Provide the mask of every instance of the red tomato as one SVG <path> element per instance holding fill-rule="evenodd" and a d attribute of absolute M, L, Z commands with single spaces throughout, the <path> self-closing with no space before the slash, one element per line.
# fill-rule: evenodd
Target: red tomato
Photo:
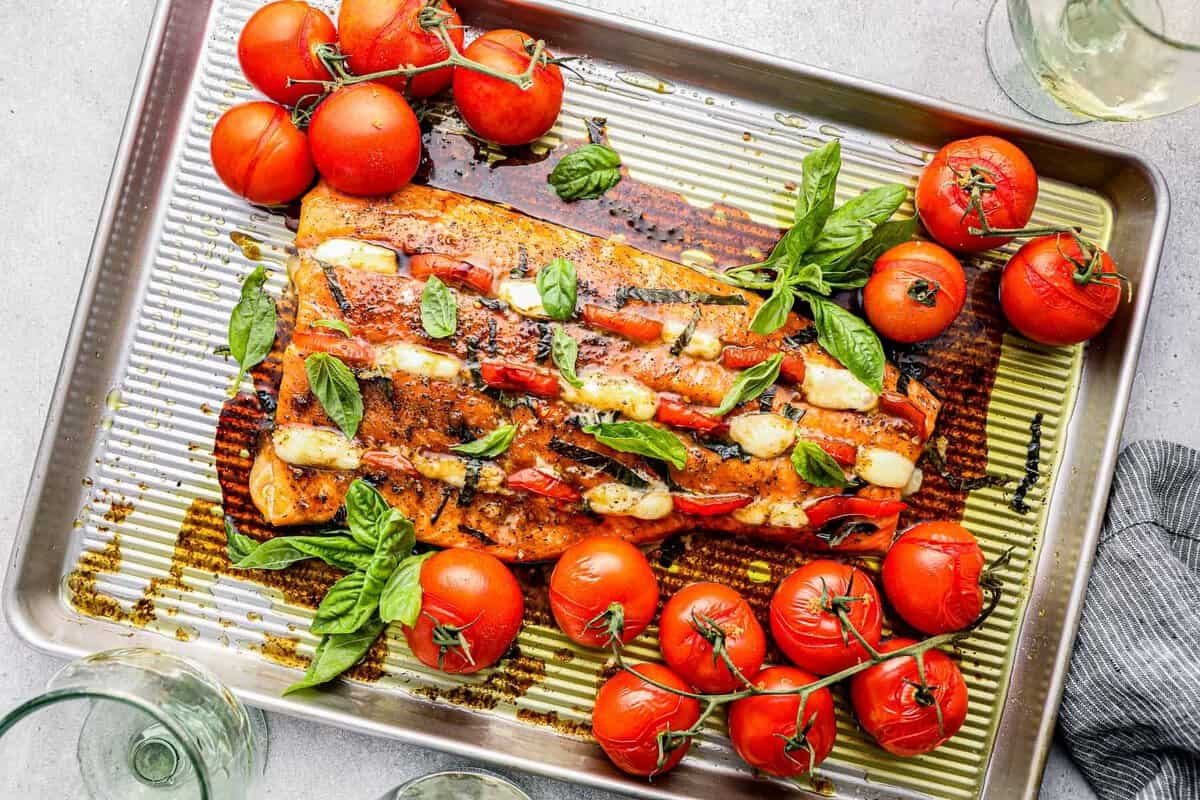
<path fill-rule="evenodd" d="M 313 160 L 324 179 L 337 190 L 354 195 L 385 195 L 397 191 L 409 182 L 417 170 L 421 156 L 421 136 L 418 120 L 401 94 L 386 86 L 372 81 L 342 87 L 335 91 L 317 107 L 309 126 Z"/>
<path fill-rule="evenodd" d="M 592 717 L 593 736 L 616 766 L 629 774 L 640 776 L 657 775 L 672 769 L 685 755 L 691 744 L 689 739 L 670 750 L 663 764 L 659 765 L 660 748 L 658 736 L 667 731 L 677 732 L 689 729 L 699 718 L 700 708 L 697 700 L 667 691 L 651 684 L 629 671 L 621 670 L 602 686 L 597 695 Z M 632 668 L 641 675 L 682 692 L 689 689 L 682 679 L 665 666 L 648 662 Z"/>
<path fill-rule="evenodd" d="M 862 727 L 888 752 L 901 756 L 913 756 L 926 753 L 942 745 L 959 731 L 967 715 L 968 691 L 959 667 L 944 653 L 936 649 L 927 651 L 923 656 L 926 688 L 922 690 L 916 658 L 912 656 L 899 656 L 869 667 L 851 678 L 850 693 L 853 708 Z M 878 649 L 885 654 L 913 644 L 914 640 L 896 638 L 883 643 Z M 938 721 L 938 706 L 941 710 L 941 726 Z"/>
<path fill-rule="evenodd" d="M 412 652 L 423 664 L 456 674 L 473 673 L 492 665 L 504 655 L 520 630 L 524 608 L 521 590 L 514 576 L 504 564 L 490 554 L 467 549 L 451 549 L 439 552 L 422 564 L 420 580 L 423 592 L 420 616 L 413 626 L 404 628 L 405 637 Z M 435 631 L 439 637 L 458 637 L 458 645 L 443 645 L 435 642 Z"/>
<path fill-rule="evenodd" d="M 529 467 L 509 474 L 505 481 L 507 487 L 526 491 L 554 499 L 575 502 L 582 499 L 582 495 L 571 485 L 557 476 L 546 471 L 533 467 Z"/>
<path fill-rule="evenodd" d="M 897 392 L 883 392 L 879 399 L 879 406 L 880 412 L 902 420 L 907 424 L 918 439 L 925 440 L 928 434 L 928 423 L 925 413 L 912 401 L 908 397 Z"/>
<path fill-rule="evenodd" d="M 982 227 L 981 210 L 992 229 L 1011 229 L 1024 227 L 1031 217 L 1038 193 L 1037 175 L 1031 162 L 1021 150 L 1009 142 L 993 136 L 980 136 L 951 142 L 938 151 L 922 173 L 916 191 L 916 207 L 922 223 L 936 241 L 954 250 L 976 252 L 1000 246 L 1012 240 L 1011 236 L 982 237 L 970 234 L 969 229 Z M 978 204 L 972 205 L 971 184 L 978 186 Z M 981 184 L 995 186 L 990 190 Z"/>
<path fill-rule="evenodd" d="M 770 623 L 775 641 L 786 656 L 798 666 L 821 675 L 829 675 L 869 659 L 869 654 L 848 629 L 844 634 L 836 609 L 840 607 L 854 627 L 868 644 L 874 646 L 881 638 L 881 612 L 879 595 L 869 577 L 857 568 L 831 560 L 815 560 L 799 568 L 781 582 L 771 602 Z M 856 600 L 836 600 L 851 597 L 861 598 Z"/>
<path fill-rule="evenodd" d="M 704 692 L 719 693 L 731 691 L 744 685 L 715 650 L 713 640 L 726 652 L 736 669 L 747 679 L 753 679 L 761 668 L 765 653 L 766 642 L 763 630 L 745 599 L 733 589 L 717 583 L 701 582 L 684 587 L 667 601 L 662 610 L 659 625 L 659 641 L 664 660 L 692 686 Z"/>
<path fill-rule="evenodd" d="M 383 450 L 368 450 L 363 453 L 360 462 L 365 469 L 373 469 L 396 474 L 417 474 L 416 469 L 408 458 L 399 453 Z"/>
<path fill-rule="evenodd" d="M 558 625 L 571 640 L 587 646 L 607 647 L 610 643 L 609 621 L 619 625 L 621 643 L 629 643 L 643 632 L 653 618 L 659 599 L 658 583 L 646 558 L 638 548 L 621 539 L 605 536 L 593 536 L 573 545 L 562 554 L 551 575 L 549 586 L 549 595 L 551 610 Z"/>
<path fill-rule="evenodd" d="M 1010 260 L 1002 272 L 999 293 L 1001 306 L 1008 321 L 1027 338 L 1049 345 L 1067 345 L 1082 342 L 1098 334 L 1113 317 L 1120 303 L 1122 289 L 1116 266 L 1107 252 L 1097 249 L 1098 259 L 1094 261 L 1084 254 L 1075 238 L 1067 233 L 1035 238 L 1025 244 Z"/>
<path fill-rule="evenodd" d="M 655 420 L 669 426 L 698 431 L 704 433 L 720 433 L 728 430 L 728 424 L 721 419 L 697 410 L 685 402 L 661 394 L 656 410 Z"/>
<path fill-rule="evenodd" d="M 723 348 L 720 360 L 722 365 L 731 369 L 744 369 L 758 364 L 774 355 L 778 352 L 764 346 L 738 346 L 730 345 Z M 780 367 L 780 374 L 785 380 L 795 384 L 802 384 L 806 373 L 806 366 L 802 357 L 798 354 L 785 352 Z"/>
<path fill-rule="evenodd" d="M 271 102 L 259 101 L 235 106 L 224 113 L 213 129 L 210 145 L 210 154 L 216 173 L 230 190 L 254 203 L 272 205 L 289 202 L 304 192 L 313 182 L 315 172 L 306 136 L 293 124 L 287 111 L 281 106 Z"/>
<path fill-rule="evenodd" d="M 553 399 L 561 393 L 561 386 L 557 377 L 549 372 L 525 365 L 499 361 L 485 361 L 480 364 L 481 379 L 490 387 L 510 391 L 527 392 L 536 396 Z"/>
<path fill-rule="evenodd" d="M 348 365 L 363 368 L 371 367 L 375 361 L 375 349 L 362 337 L 349 337 L 331 329 L 310 327 L 293 332 L 291 341 L 301 352 L 308 353 L 323 352 L 337 357 Z"/>
<path fill-rule="evenodd" d="M 583 308 L 581 314 L 583 320 L 586 324 L 601 328 L 618 334 L 633 341 L 641 343 L 658 341 L 661 337 L 663 326 L 660 321 L 647 318 L 633 312 L 615 310 L 587 303 Z"/>
<path fill-rule="evenodd" d="M 409 261 L 410 274 L 416 279 L 425 279 L 432 275 L 437 275 L 440 279 L 450 283 L 455 283 L 485 293 L 491 293 L 494 276 L 492 269 L 452 257 L 429 253 L 413 254 Z"/>
<path fill-rule="evenodd" d="M 795 694 L 769 695 L 755 695 L 732 702 L 728 714 L 728 731 L 734 747 L 742 759 L 753 768 L 780 777 L 795 777 L 810 771 L 822 763 L 832 750 L 836 736 L 836 721 L 832 696 L 828 688 L 822 688 L 810 694 L 800 715 L 800 697 Z M 763 689 L 799 688 L 817 680 L 817 676 L 794 667 L 778 666 L 763 670 L 755 680 L 755 685 Z M 798 736 L 797 717 L 802 717 L 802 729 L 808 725 L 807 731 Z"/>
<path fill-rule="evenodd" d="M 892 546 L 883 562 L 882 579 L 885 592 L 892 606 L 905 622 L 917 630 L 930 635 L 963 630 L 976 620 L 982 611 L 984 595 L 979 581 L 985 565 L 984 556 L 974 536 L 960 524 L 949 521 L 919 523 L 905 531 Z"/>
<path fill-rule="evenodd" d="M 422 11 L 428 4 L 425 0 L 343 0 L 338 18 L 341 48 L 348 58 L 350 68 L 359 75 L 394 69 L 403 65 L 420 67 L 446 60 L 450 52 L 436 33 L 421 26 L 419 19 Z M 448 67 L 410 77 L 396 76 L 380 80 L 398 91 L 405 91 L 416 97 L 428 97 L 448 87 L 453 75 L 453 68 Z M 436 6 L 447 15 L 445 19 L 448 34 L 457 49 L 462 50 L 464 39 L 461 19 L 452 7 L 443 1 Z"/>
<path fill-rule="evenodd" d="M 329 81 L 333 78 L 315 54 L 317 46 L 337 42 L 337 33 L 333 23 L 325 13 L 299 0 L 278 0 L 262 7 L 252 15 L 241 32 L 238 42 L 238 57 L 242 70 L 249 82 L 270 98 L 285 105 L 294 105 L 302 96 L 321 92 L 321 87 L 311 84 L 288 85 L 288 79 Z"/>
<path fill-rule="evenodd" d="M 532 142 L 547 132 L 554 125 L 562 105 L 564 85 L 560 69 L 556 64 L 541 64 L 534 69 L 532 87 L 524 90 L 503 80 L 461 67 L 455 68 L 453 82 L 454 101 L 464 120 L 479 136 L 502 145 L 518 145 Z M 519 75 L 525 72 L 531 62 L 531 54 L 526 44 L 534 39 L 521 31 L 503 29 L 488 32 L 471 43 L 463 53 L 466 58 L 506 74 Z M 547 49 L 546 58 L 553 58 Z"/>
<path fill-rule="evenodd" d="M 965 302 L 967 285 L 964 272 L 958 260 L 944 248 L 928 242 L 913 241 L 898 245 L 886 251 L 876 260 L 872 274 L 863 290 L 864 309 L 872 325 L 884 336 L 896 342 L 912 343 L 931 339 L 945 331 L 961 311 Z"/>
<path fill-rule="evenodd" d="M 753 502 L 754 498 L 750 495 L 735 493 L 717 495 L 677 494 L 672 496 L 674 510 L 681 513 L 702 516 L 715 516 L 729 513 L 746 506 Z"/>

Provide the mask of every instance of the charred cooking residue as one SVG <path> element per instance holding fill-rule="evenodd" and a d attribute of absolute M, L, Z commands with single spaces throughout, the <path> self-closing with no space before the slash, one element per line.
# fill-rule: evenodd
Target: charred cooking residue
<path fill-rule="evenodd" d="M 1027 446 L 1027 453 L 1025 467 L 1025 473 L 1014 492 L 1010 502 L 1010 507 L 1019 514 L 1027 514 L 1031 509 L 1026 500 L 1027 494 L 1036 484 L 1039 478 L 1040 470 L 1041 439 L 1043 414 L 1039 412 L 1033 416 L 1030 426 L 1030 440 Z"/>
<path fill-rule="evenodd" d="M 511 704 L 524 695 L 533 686 L 545 677 L 545 661 L 531 656 L 522 654 L 504 661 L 481 682 L 462 684 L 449 689 L 439 689 L 435 687 L 423 687 L 416 690 L 417 694 L 432 700 L 445 702 L 479 710 L 492 710 L 503 704 Z"/>

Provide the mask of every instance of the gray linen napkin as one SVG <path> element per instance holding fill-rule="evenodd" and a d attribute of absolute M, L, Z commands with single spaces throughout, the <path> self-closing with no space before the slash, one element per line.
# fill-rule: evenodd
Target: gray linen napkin
<path fill-rule="evenodd" d="M 1119 458 L 1058 721 L 1070 751 L 1094 790 L 1104 800 L 1200 800 L 1200 452 L 1168 442 L 1148 441 L 1131 444 Z"/>

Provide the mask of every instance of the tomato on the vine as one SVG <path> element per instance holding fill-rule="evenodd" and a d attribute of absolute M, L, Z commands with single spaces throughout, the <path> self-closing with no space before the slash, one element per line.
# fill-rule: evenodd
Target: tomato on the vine
<path fill-rule="evenodd" d="M 829 675 L 869 659 L 869 653 L 845 623 L 843 617 L 869 645 L 874 646 L 880 640 L 882 620 L 879 595 L 870 578 L 860 569 L 835 561 L 823 559 L 806 563 L 782 581 L 777 589 L 770 606 L 770 623 L 775 642 L 790 660 L 802 668 L 821 675 Z"/>
<path fill-rule="evenodd" d="M 288 86 L 288 79 L 329 81 L 332 76 L 315 54 L 319 45 L 336 43 L 338 36 L 333 23 L 325 13 L 299 0 L 277 0 L 262 7 L 250 17 L 239 36 L 237 52 L 240 65 L 248 81 L 270 98 L 285 105 L 295 105 L 302 96 L 321 92 L 315 84 L 298 83 Z"/>
<path fill-rule="evenodd" d="M 639 549 L 625 540 L 608 536 L 592 536 L 569 547 L 558 560 L 549 580 L 549 595 L 551 610 L 558 625 L 571 640 L 587 646 L 606 648 L 614 637 L 622 643 L 630 642 L 643 632 L 653 618 L 659 598 L 658 582 L 649 563 Z"/>
<path fill-rule="evenodd" d="M 549 131 L 556 121 L 562 105 L 564 84 L 559 65 L 551 63 L 539 63 L 534 67 L 531 87 L 523 89 L 502 79 L 461 67 L 455 67 L 453 81 L 454 101 L 464 120 L 477 135 L 502 145 L 518 145 L 530 143 Z M 518 30 L 502 29 L 488 32 L 472 42 L 463 53 L 466 58 L 499 72 L 515 76 L 525 73 L 532 60 L 532 37 Z M 553 58 L 548 50 L 542 50 L 546 59 Z"/>
<path fill-rule="evenodd" d="M 717 583 L 701 582 L 688 585 L 671 597 L 664 606 L 659 620 L 659 641 L 664 660 L 692 686 L 704 692 L 717 693 L 728 692 L 745 684 L 731 669 L 722 654 L 727 655 L 734 668 L 746 679 L 752 679 L 761 669 L 766 647 L 765 634 L 746 600 L 732 588 Z"/>
<path fill-rule="evenodd" d="M 1009 261 L 1001 274 L 999 294 L 1002 309 L 1009 322 L 1026 337 L 1043 344 L 1059 346 L 1082 342 L 1098 334 L 1114 316 L 1121 300 L 1122 280 L 1110 255 L 1094 245 L 1088 244 L 1086 253 L 1076 238 L 1067 232 L 1034 239 L 1026 243 Z"/>
<path fill-rule="evenodd" d="M 267 205 L 286 203 L 296 198 L 313 183 L 315 172 L 306 136 L 292 122 L 288 111 L 276 103 L 257 101 L 235 106 L 224 113 L 213 128 L 210 144 L 210 154 L 216 173 L 230 190 L 252 202 Z"/>
<path fill-rule="evenodd" d="M 822 763 L 832 750 L 836 736 L 836 721 L 832 695 L 828 688 L 820 688 L 808 696 L 801 715 L 799 694 L 758 694 L 734 701 L 728 711 L 728 731 L 734 747 L 741 758 L 753 768 L 780 777 L 794 777 L 807 773 Z M 802 687 L 817 680 L 815 675 L 793 667 L 779 666 L 764 669 L 753 682 L 757 688 L 769 690 L 783 690 Z M 799 731 L 797 725 L 798 718 L 802 720 Z"/>
<path fill-rule="evenodd" d="M 465 549 L 449 549 L 437 553 L 421 565 L 422 600 L 420 613 L 414 626 L 404 628 L 405 637 L 412 652 L 422 663 L 449 673 L 462 674 L 477 672 L 497 662 L 508 649 L 521 627 L 524 606 L 520 587 L 510 570 L 491 554 Z"/>
<path fill-rule="evenodd" d="M 884 591 L 892 606 L 904 621 L 917 630 L 932 635 L 963 630 L 978 618 L 983 608 L 984 593 L 980 582 L 985 564 L 984 555 L 975 537 L 959 523 L 949 521 L 922 522 L 908 529 L 895 541 L 884 560 L 881 572 Z"/>
<path fill-rule="evenodd" d="M 338 17 L 338 26 L 342 50 L 347 57 L 350 68 L 359 76 L 394 69 L 403 65 L 422 67 L 445 60 L 449 55 L 449 50 L 435 32 L 421 25 L 422 14 L 431 15 L 433 6 L 425 0 L 343 0 Z M 400 92 L 406 91 L 414 97 L 428 97 L 448 87 L 453 76 L 453 67 L 447 67 L 413 76 L 392 76 L 379 80 Z M 461 18 L 451 6 L 442 0 L 436 8 L 456 49 L 462 50 L 464 36 Z"/>
<path fill-rule="evenodd" d="M 871 666 L 850 678 L 850 695 L 855 714 L 863 728 L 888 752 L 901 756 L 914 756 L 929 752 L 943 744 L 960 730 L 967 715 L 968 691 L 960 669 L 948 655 L 932 648 L 923 654 L 924 684 L 915 656 L 897 656 Z M 879 651 L 886 654 L 914 644 L 915 640 L 896 638 L 880 644 Z"/>
<path fill-rule="evenodd" d="M 1037 174 L 1027 156 L 1012 143 L 994 136 L 979 136 L 951 142 L 939 150 L 923 171 L 917 186 L 915 200 L 918 214 L 927 231 L 939 243 L 953 250 L 976 252 L 998 247 L 1010 241 L 1012 236 L 983 236 L 971 234 L 970 228 L 982 228 L 986 217 L 987 228 L 1012 229 L 1024 227 L 1031 217 L 1038 193 Z"/>
<path fill-rule="evenodd" d="M 946 330 L 962 310 L 966 297 L 966 278 L 961 264 L 950 252 L 933 243 L 913 241 L 900 244 L 884 252 L 875 262 L 872 274 L 863 290 L 863 303 L 866 314 L 871 323 L 883 336 L 896 342 L 913 343 L 933 338 Z"/>
<path fill-rule="evenodd" d="M 672 740 L 660 749 L 659 734 L 686 731 L 699 719 L 700 707 L 696 699 L 663 689 L 648 682 L 642 676 L 680 692 L 688 692 L 685 682 L 667 667 L 647 662 L 633 667 L 638 674 L 622 669 L 602 686 L 597 695 L 592 716 L 592 732 L 597 741 L 616 766 L 629 774 L 640 776 L 658 775 L 671 769 L 683 758 L 690 746 L 690 739 Z M 667 756 L 660 766 L 660 753 Z"/>
<path fill-rule="evenodd" d="M 354 195 L 385 195 L 397 191 L 409 182 L 415 174 L 421 158 L 421 133 L 417 118 L 402 95 L 383 84 L 369 81 L 340 87 L 322 101 L 313 114 L 309 127 L 313 160 L 324 179 L 337 190 Z"/>

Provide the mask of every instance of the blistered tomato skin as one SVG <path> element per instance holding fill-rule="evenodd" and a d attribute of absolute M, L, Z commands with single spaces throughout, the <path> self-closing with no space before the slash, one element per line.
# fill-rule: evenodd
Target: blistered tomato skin
<path fill-rule="evenodd" d="M 690 747 L 690 740 L 672 750 L 660 767 L 658 735 L 668 730 L 677 732 L 688 729 L 699 719 L 700 707 L 697 700 L 667 691 L 643 680 L 640 675 L 680 691 L 687 692 L 688 688 L 684 681 L 667 667 L 647 662 L 633 667 L 637 675 L 623 669 L 607 681 L 598 692 L 593 712 L 592 731 L 597 741 L 615 765 L 630 775 L 647 777 L 663 773 L 677 765 Z"/>
<path fill-rule="evenodd" d="M 420 23 L 421 10 L 428 5 L 426 0 L 343 0 L 338 17 L 338 26 L 342 51 L 346 54 L 351 69 L 357 76 L 394 69 L 400 65 L 422 67 L 445 60 L 449 55 L 449 50 L 434 31 L 423 28 Z M 447 67 L 413 76 L 393 76 L 379 80 L 397 91 L 408 93 L 415 97 L 427 97 L 446 89 L 452 80 L 453 68 Z M 440 2 L 437 8 L 444 13 L 447 33 L 457 49 L 462 51 L 464 36 L 461 18 L 448 3 Z"/>
<path fill-rule="evenodd" d="M 922 633 L 933 635 L 963 630 L 978 618 L 982 610 L 984 596 L 980 581 L 985 565 L 985 558 L 974 536 L 958 523 L 944 521 L 920 523 L 905 531 L 895 542 L 885 558 L 881 572 L 884 590 L 892 606 L 905 622 Z"/>
<path fill-rule="evenodd" d="M 886 251 L 876 260 L 872 275 L 863 290 L 864 309 L 872 325 L 886 338 L 903 343 L 915 343 L 933 338 L 944 332 L 958 316 L 965 303 L 967 284 L 962 266 L 952 254 L 937 244 L 920 241 L 903 243 Z"/>
<path fill-rule="evenodd" d="M 935 649 L 927 651 L 923 657 L 927 692 L 923 694 L 919 691 L 921 677 L 914 656 L 896 657 L 872 666 L 851 678 L 850 695 L 855 714 L 864 730 L 872 736 L 881 747 L 893 754 L 908 757 L 927 753 L 942 745 L 960 730 L 965 721 L 968 707 L 968 691 L 960 669 L 945 653 Z M 914 644 L 914 640 L 896 638 L 880 644 L 880 651 L 886 653 Z M 941 726 L 939 730 L 938 707 L 941 711 Z"/>
<path fill-rule="evenodd" d="M 743 685 L 722 658 L 714 655 L 714 647 L 702 631 L 710 627 L 720 630 L 724 648 L 738 671 L 747 679 L 751 679 L 759 672 L 765 655 L 766 643 L 765 634 L 746 600 L 733 589 L 717 583 L 701 582 L 686 586 L 670 598 L 664 606 L 659 623 L 659 643 L 665 661 L 690 685 L 703 692 L 712 693 L 729 692 Z"/>
<path fill-rule="evenodd" d="M 614 603 L 619 605 L 622 624 L 621 643 L 628 643 L 642 633 L 649 624 L 657 608 L 659 593 L 657 579 L 643 553 L 632 544 L 614 537 L 594 536 L 583 540 L 567 549 L 556 564 L 550 579 L 549 593 L 552 612 L 558 625 L 571 640 L 590 647 L 607 647 L 610 643 L 610 635 L 603 616 Z"/>
<path fill-rule="evenodd" d="M 743 760 L 752 768 L 780 777 L 794 777 L 805 774 L 820 765 L 832 750 L 836 737 L 836 722 L 833 700 L 829 689 L 822 688 L 810 694 L 800 715 L 800 697 L 796 694 L 756 695 L 732 702 L 728 714 L 728 730 L 735 749 Z M 791 667 L 781 666 L 764 669 L 754 681 L 755 686 L 764 689 L 785 689 L 802 687 L 818 679 L 816 675 Z M 810 727 L 804 736 L 797 736 L 797 717 Z"/>
<path fill-rule="evenodd" d="M 869 659 L 869 654 L 849 631 L 845 640 L 839 617 L 827 608 L 823 598 L 856 597 L 860 599 L 845 602 L 843 607 L 849 620 L 867 643 L 873 646 L 880 640 L 882 620 L 879 595 L 870 578 L 858 568 L 830 560 L 816 560 L 802 566 L 781 582 L 771 602 L 770 611 L 771 630 L 776 643 L 788 658 L 799 667 L 824 677 Z"/>
<path fill-rule="evenodd" d="M 270 98 L 285 105 L 295 105 L 303 96 L 320 92 L 320 87 L 314 84 L 296 83 L 289 86 L 289 79 L 331 81 L 331 75 L 318 58 L 315 51 L 321 44 L 331 44 L 337 42 L 337 32 L 330 18 L 323 12 L 300 0 L 278 0 L 264 6 L 254 13 L 243 28 L 238 40 L 238 57 L 241 68 L 248 81 Z"/>
<path fill-rule="evenodd" d="M 289 113 L 280 105 L 262 100 L 236 106 L 225 112 L 214 127 L 210 144 L 210 154 L 216 173 L 230 190 L 251 202 L 266 205 L 282 204 L 293 200 L 310 187 L 316 175 L 305 134 L 292 123 Z"/>
<path fill-rule="evenodd" d="M 422 144 L 418 120 L 403 96 L 394 90 L 379 83 L 370 81 L 343 87 L 335 91 L 318 106 L 308 127 L 313 160 L 324 179 L 337 190 L 358 196 L 375 196 L 391 194 L 409 183 L 415 174 L 420 161 Z"/>
<path fill-rule="evenodd" d="M 519 145 L 533 142 L 553 127 L 562 105 L 564 85 L 560 68 L 555 64 L 543 64 L 534 69 L 532 87 L 524 89 L 498 78 L 460 67 L 455 68 L 453 83 L 454 100 L 464 120 L 476 134 L 502 145 Z M 505 29 L 490 31 L 472 42 L 463 53 L 466 58 L 507 74 L 516 76 L 525 73 L 532 59 L 525 45 L 535 39 L 520 31 Z"/>

